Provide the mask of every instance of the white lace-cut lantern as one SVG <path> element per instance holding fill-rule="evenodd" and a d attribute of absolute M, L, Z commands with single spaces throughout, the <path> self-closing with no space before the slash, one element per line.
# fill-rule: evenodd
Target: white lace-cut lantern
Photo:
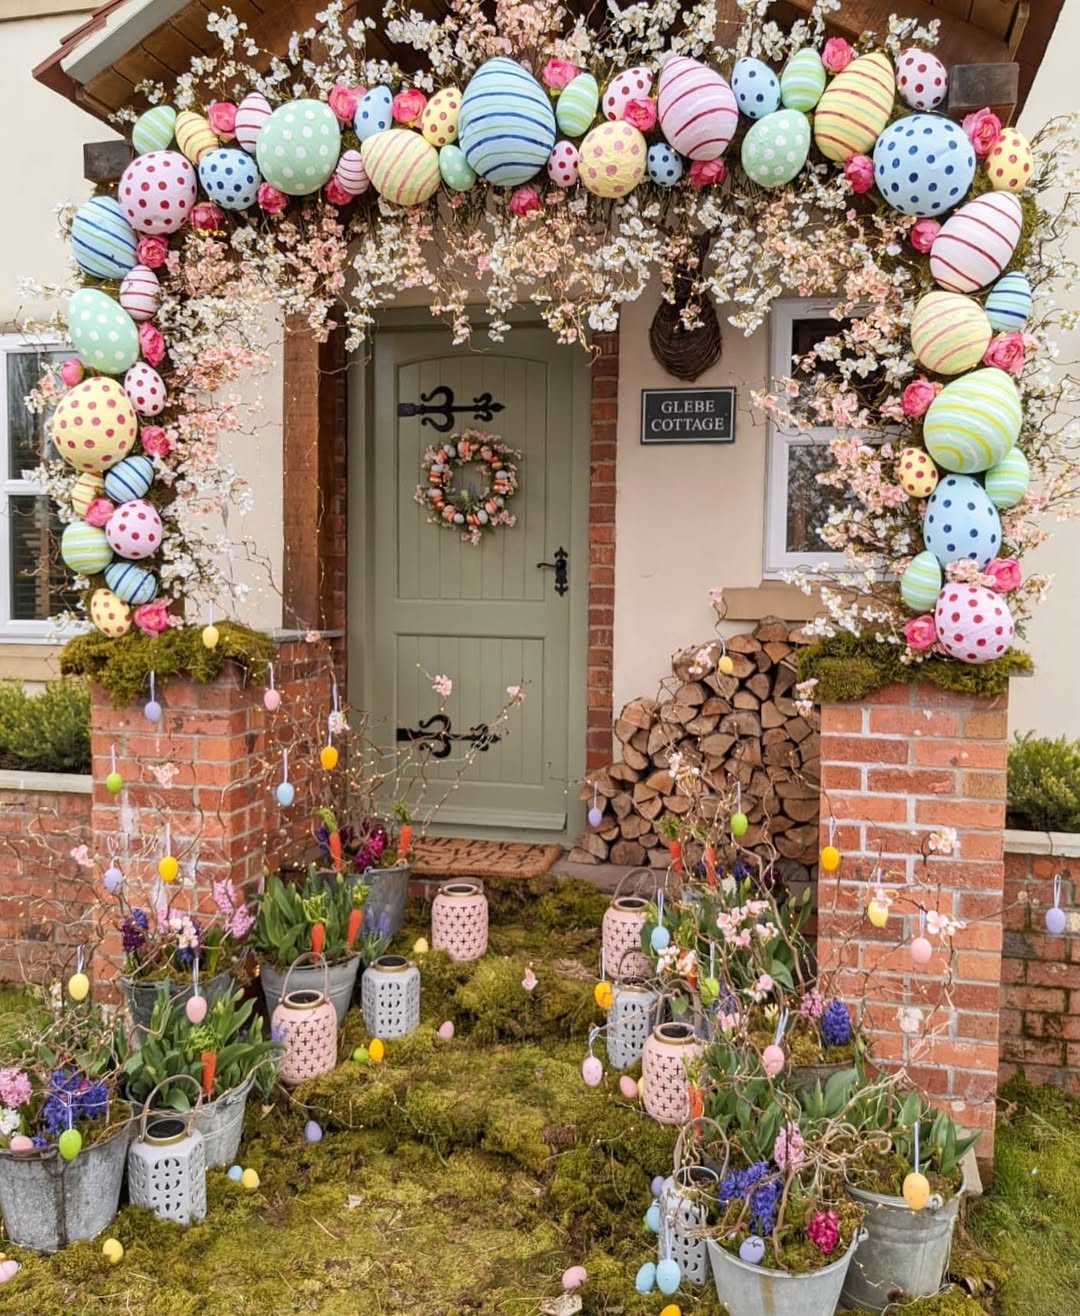
<path fill-rule="evenodd" d="M 613 1068 L 621 1070 L 628 1068 L 640 1060 L 651 1025 L 651 1018 L 658 993 L 639 980 L 615 983 L 607 1019 L 607 1050 L 609 1061 Z"/>
<path fill-rule="evenodd" d="M 279 1075 L 283 1084 L 294 1085 L 334 1069 L 337 1061 L 337 1014 L 329 995 L 328 970 L 324 956 L 307 953 L 297 957 L 286 973 L 280 1000 L 272 1015 L 272 1035 L 284 1045 Z M 289 991 L 289 976 L 302 961 L 311 961 L 321 966 L 324 973 L 323 990 L 305 988 Z"/>
<path fill-rule="evenodd" d="M 443 884 L 434 899 L 432 910 L 432 948 L 446 951 L 454 961 L 471 961 L 479 958 L 486 953 L 488 942 L 488 900 L 480 886 L 472 882 L 452 881 Z"/>
<path fill-rule="evenodd" d="M 130 1199 L 133 1204 L 148 1207 L 160 1218 L 185 1226 L 202 1220 L 206 1214 L 206 1161 L 203 1135 L 193 1126 L 203 1097 L 198 1083 L 191 1075 L 181 1074 L 163 1080 L 149 1095 L 140 1120 L 139 1133 L 128 1150 L 128 1178 Z M 152 1109 L 154 1098 L 170 1082 L 187 1082 L 196 1089 L 197 1101 L 186 1114 Z"/>
<path fill-rule="evenodd" d="M 667 1227 L 661 1230 L 658 1242 L 658 1260 L 669 1256 L 680 1265 L 683 1280 L 690 1285 L 704 1285 L 710 1277 L 710 1265 L 706 1240 L 700 1231 L 708 1224 L 708 1202 L 716 1199 L 719 1183 L 717 1173 L 704 1166 L 683 1166 L 666 1182 L 660 1204 L 661 1216 Z"/>
<path fill-rule="evenodd" d="M 420 1017 L 420 974 L 415 964 L 398 955 L 384 955 L 375 960 L 364 972 L 361 983 L 362 1006 L 366 1029 L 370 1035 L 384 1040 L 402 1036 L 410 1032 L 418 1025 Z"/>

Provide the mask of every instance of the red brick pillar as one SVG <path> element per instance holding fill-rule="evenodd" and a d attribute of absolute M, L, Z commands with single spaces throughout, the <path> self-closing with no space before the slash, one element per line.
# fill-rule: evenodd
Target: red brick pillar
<path fill-rule="evenodd" d="M 591 429 L 589 511 L 588 612 L 587 767 L 597 769 L 610 761 L 612 749 L 615 522 L 619 352 L 619 336 L 615 333 L 594 335 L 592 345 L 596 352 L 591 371 Z"/>
<path fill-rule="evenodd" d="M 836 821 L 835 843 L 843 856 L 838 872 L 818 874 L 819 958 L 823 972 L 832 973 L 832 988 L 856 1008 L 882 1068 L 904 1065 L 913 1081 L 964 1125 L 986 1131 L 977 1148 L 980 1158 L 990 1158 L 994 1123 L 1002 981 L 1003 845 L 1007 718 L 1007 701 L 954 694 L 924 682 L 888 686 L 869 697 L 864 705 L 826 704 L 821 708 L 821 844 L 827 844 L 830 818 Z M 918 968 L 912 961 L 909 942 L 919 934 L 919 908 L 966 923 L 950 942 L 927 933 L 935 949 L 930 963 Z M 894 898 L 886 927 L 876 930 L 864 914 L 876 869 Z M 946 827 L 957 831 L 956 849 L 945 857 L 930 852 L 930 837 Z"/>

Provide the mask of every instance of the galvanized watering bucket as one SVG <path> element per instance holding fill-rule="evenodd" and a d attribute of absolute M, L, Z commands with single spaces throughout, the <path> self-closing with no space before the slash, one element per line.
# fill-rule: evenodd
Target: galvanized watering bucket
<path fill-rule="evenodd" d="M 724 1249 L 711 1238 L 707 1242 L 717 1296 L 726 1306 L 730 1316 L 823 1316 L 834 1316 L 848 1270 L 863 1233 L 858 1232 L 841 1258 L 813 1272 L 790 1274 L 750 1264 Z"/>

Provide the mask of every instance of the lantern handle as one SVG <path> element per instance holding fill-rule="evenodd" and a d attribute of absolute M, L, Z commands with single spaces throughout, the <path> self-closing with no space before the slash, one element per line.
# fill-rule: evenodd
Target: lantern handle
<path fill-rule="evenodd" d="M 641 879 L 646 878 L 646 886 L 651 885 L 652 893 L 652 899 L 655 900 L 658 887 L 658 880 L 655 871 L 649 868 L 631 869 L 620 879 L 610 898 L 612 905 L 619 898 L 626 883 L 632 879 L 634 883 L 632 894 L 640 896 Z"/>
<path fill-rule="evenodd" d="M 195 1105 L 189 1110 L 186 1120 L 185 1134 L 190 1135 L 203 1099 L 202 1085 L 190 1074 L 181 1073 L 166 1077 L 153 1088 L 146 1100 L 140 1118 L 140 1139 L 145 1141 L 147 1132 L 147 1120 L 152 1111 L 152 1105 L 154 1097 L 169 1084 L 180 1081 L 190 1082 L 195 1087 L 197 1094 Z"/>
<path fill-rule="evenodd" d="M 676 1142 L 673 1154 L 673 1175 L 677 1178 L 680 1171 L 695 1165 L 705 1165 L 703 1153 L 705 1141 L 703 1137 L 695 1160 L 690 1160 L 686 1155 L 687 1150 L 686 1143 L 687 1137 L 703 1132 L 708 1127 L 715 1131 L 717 1138 L 724 1146 L 724 1160 L 722 1168 L 716 1172 L 719 1179 L 723 1179 L 726 1175 L 730 1157 L 730 1145 L 722 1128 L 715 1119 L 705 1116 L 690 1118 L 682 1127 Z M 713 1170 L 713 1165 L 704 1167 Z"/>
<path fill-rule="evenodd" d="M 288 995 L 288 981 L 293 970 L 304 960 L 310 960 L 316 967 L 321 964 L 323 971 L 323 997 L 329 1001 L 329 969 L 325 955 L 320 952 L 309 951 L 301 953 L 292 962 L 286 971 L 282 986 L 280 1001 L 285 1002 Z"/>

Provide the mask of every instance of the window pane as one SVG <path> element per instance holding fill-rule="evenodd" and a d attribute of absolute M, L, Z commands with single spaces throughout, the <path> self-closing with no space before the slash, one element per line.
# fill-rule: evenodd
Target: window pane
<path fill-rule="evenodd" d="M 79 601 L 77 592 L 68 588 L 68 573 L 59 556 L 59 540 L 62 528 L 47 498 L 33 495 L 17 495 L 8 497 L 11 588 L 11 621 L 44 620 L 75 605 Z"/>
<path fill-rule="evenodd" d="M 827 444 L 786 444 L 787 468 L 786 551 L 793 553 L 831 553 L 836 551 L 824 543 L 817 531 L 827 518 L 831 507 L 842 501 L 841 492 L 819 484 L 815 478 L 818 473 L 828 469 L 834 464 Z"/>
<path fill-rule="evenodd" d="M 31 414 L 26 408 L 23 401 L 41 377 L 50 361 L 61 361 L 69 354 L 56 350 L 32 349 L 26 351 L 18 350 L 6 353 L 8 416 L 8 478 L 14 480 L 22 479 L 22 471 L 35 468 L 45 457 L 53 455 L 48 438 L 48 414 Z"/>
<path fill-rule="evenodd" d="M 851 320 L 841 321 L 828 317 L 807 317 L 794 320 L 792 324 L 792 355 L 802 357 L 815 350 L 817 344 L 834 336 L 849 324 Z M 852 375 L 852 386 L 862 401 L 868 405 L 873 405 L 881 390 L 885 367 L 880 366 L 865 376 Z M 830 360 L 818 360 L 814 370 L 828 380 L 839 376 L 838 362 Z"/>

